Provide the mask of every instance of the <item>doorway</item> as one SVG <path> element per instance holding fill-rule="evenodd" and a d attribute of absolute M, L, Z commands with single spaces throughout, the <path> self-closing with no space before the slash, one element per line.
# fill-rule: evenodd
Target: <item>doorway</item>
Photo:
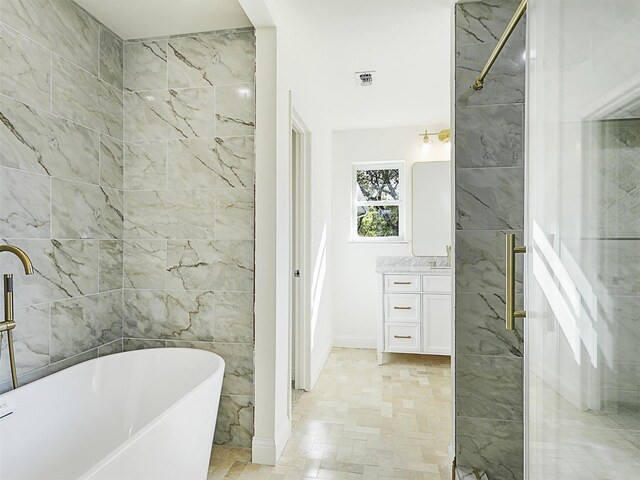
<path fill-rule="evenodd" d="M 290 169 L 291 173 L 290 190 L 290 269 L 291 273 L 290 292 L 291 303 L 290 314 L 290 366 L 289 370 L 291 390 L 289 398 L 289 414 L 291 418 L 291 411 L 304 392 L 309 389 L 309 351 L 310 347 L 308 287 L 309 271 L 309 220 L 310 216 L 309 207 L 309 132 L 301 118 L 292 107 L 291 112 L 290 147 Z"/>

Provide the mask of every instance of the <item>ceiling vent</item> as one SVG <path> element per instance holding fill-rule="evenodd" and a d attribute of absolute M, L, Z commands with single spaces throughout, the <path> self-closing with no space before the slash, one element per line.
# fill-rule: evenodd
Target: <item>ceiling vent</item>
<path fill-rule="evenodd" d="M 376 71 L 363 71 L 361 72 L 357 72 L 355 73 L 357 85 L 365 87 L 366 86 L 371 86 L 373 83 L 373 76 L 375 72 Z"/>

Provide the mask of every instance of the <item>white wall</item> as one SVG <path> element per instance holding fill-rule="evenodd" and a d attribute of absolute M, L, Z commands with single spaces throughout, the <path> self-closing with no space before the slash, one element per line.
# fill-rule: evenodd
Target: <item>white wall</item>
<path fill-rule="evenodd" d="M 254 462 L 274 464 L 289 438 L 289 286 L 291 281 L 289 215 L 290 148 L 289 94 L 296 110 L 311 132 L 312 262 L 310 273 L 315 276 L 311 284 L 313 330 L 310 372 L 313 384 L 320 373 L 332 345 L 334 335 L 333 280 L 339 276 L 332 274 L 333 266 L 343 264 L 344 258 L 335 259 L 332 249 L 334 245 L 333 218 L 332 130 L 336 127 L 360 128 L 373 121 L 378 126 L 398 125 L 420 119 L 431 126 L 448 126 L 449 64 L 448 49 L 441 50 L 441 45 L 448 45 L 450 22 L 450 0 L 403 0 L 402 5 L 386 0 L 308 0 L 239 0 L 257 30 L 258 47 L 257 51 L 256 210 L 256 343 L 255 376 L 256 385 Z M 367 91 L 352 92 L 353 72 L 365 67 L 359 59 L 379 50 L 375 67 L 381 73 L 379 85 Z M 344 109 L 346 99 L 358 100 Z M 404 81 L 395 83 L 400 76 Z"/>
<path fill-rule="evenodd" d="M 257 153 L 256 291 L 256 421 L 253 453 L 255 462 L 274 463 L 283 450 L 290 433 L 289 404 L 289 321 L 290 315 L 289 290 L 292 274 L 289 258 L 290 244 L 290 95 L 294 107 L 311 133 L 311 264 L 306 274 L 313 275 L 310 313 L 312 324 L 310 374 L 312 385 L 319 375 L 332 346 L 330 251 L 331 223 L 330 181 L 331 131 L 326 112 L 328 89 L 327 82 L 315 71 L 324 61 L 322 43 L 323 31 L 319 30 L 302 6 L 293 0 L 272 1 L 242 0 L 242 5 L 254 24 L 264 22 L 265 28 L 275 24 L 275 28 L 257 29 L 258 47 L 257 90 L 258 112 L 263 112 L 267 125 L 261 125 L 258 117 L 256 137 Z M 275 104 L 263 100 L 260 108 L 261 83 L 266 84 L 260 74 L 269 68 L 260 62 L 275 62 Z M 259 133 L 275 135 L 275 158 L 271 161 L 269 141 Z M 261 37 L 268 46 L 269 50 L 261 50 Z M 265 88 L 265 95 L 274 95 Z"/>
<path fill-rule="evenodd" d="M 416 162 L 450 160 L 449 151 L 436 140 L 432 140 L 433 147 L 427 155 L 422 152 L 419 134 L 425 130 L 436 131 L 449 126 L 447 122 L 442 124 L 395 128 L 339 131 L 333 134 L 332 183 L 332 211 L 333 229 L 332 244 L 333 330 L 334 346 L 360 348 L 375 348 L 377 330 L 381 320 L 381 277 L 375 271 L 377 256 L 412 256 L 411 240 L 411 166 Z M 352 163 L 395 161 L 405 161 L 405 220 L 407 224 L 407 242 L 395 243 L 374 243 L 352 242 L 350 238 Z"/>
<path fill-rule="evenodd" d="M 311 257 L 312 263 L 303 274 L 312 275 L 311 284 L 311 387 L 314 384 L 325 362 L 331 347 L 332 338 L 330 268 L 331 209 L 330 205 L 331 163 L 331 132 L 327 115 L 328 86 L 324 78 L 318 74 L 318 67 L 324 65 L 327 60 L 321 45 L 324 34 L 307 14 L 304 7 L 294 0 L 279 1 L 276 12 L 278 53 L 278 64 L 277 89 L 278 93 L 277 114 L 278 197 L 277 201 L 278 223 L 278 258 L 289 256 L 290 242 L 290 220 L 288 216 L 291 208 L 288 186 L 291 178 L 290 151 L 290 108 L 289 93 L 291 97 L 291 103 L 311 134 Z M 278 294 L 283 296 L 279 302 L 278 319 L 289 318 L 289 304 L 284 298 L 292 277 L 292 270 L 289 263 L 278 262 Z M 282 361 L 289 360 L 286 349 L 281 350 Z M 284 401 L 289 394 L 288 388 L 281 393 L 286 397 L 276 401 Z"/>

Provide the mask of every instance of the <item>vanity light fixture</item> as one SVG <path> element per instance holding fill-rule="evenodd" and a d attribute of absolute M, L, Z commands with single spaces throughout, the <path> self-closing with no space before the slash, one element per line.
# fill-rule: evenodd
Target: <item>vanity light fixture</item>
<path fill-rule="evenodd" d="M 423 140 L 422 146 L 423 152 L 427 153 L 430 148 L 430 139 L 429 137 L 433 136 L 437 136 L 440 142 L 445 144 L 449 144 L 451 140 L 451 129 L 444 129 L 439 132 L 435 133 L 429 133 L 426 129 L 423 134 L 418 134 Z"/>

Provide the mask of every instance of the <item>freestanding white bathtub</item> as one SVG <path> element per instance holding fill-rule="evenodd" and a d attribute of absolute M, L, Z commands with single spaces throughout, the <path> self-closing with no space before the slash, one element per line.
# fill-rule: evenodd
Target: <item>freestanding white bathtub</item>
<path fill-rule="evenodd" d="M 224 371 L 224 360 L 216 354 L 196 349 L 165 348 L 144 350 L 117 354 L 85 362 L 0 396 L 0 416 L 5 415 L 0 421 L 0 480 L 106 479 L 111 480 L 139 479 L 160 480 L 168 479 L 185 480 L 206 479 Z"/>

